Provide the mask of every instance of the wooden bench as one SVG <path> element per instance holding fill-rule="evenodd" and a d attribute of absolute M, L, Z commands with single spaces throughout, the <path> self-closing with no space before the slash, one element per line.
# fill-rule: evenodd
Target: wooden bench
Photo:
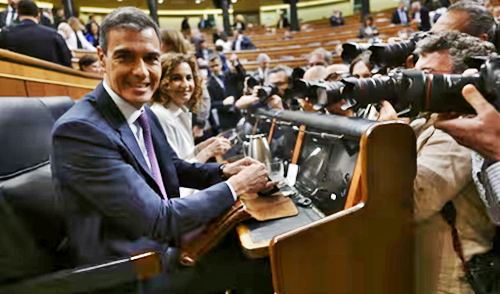
<path fill-rule="evenodd" d="M 0 50 L 0 96 L 29 97 L 54 96 L 69 96 L 73 99 L 79 99 L 94 89 L 99 84 L 102 79 L 99 75 L 78 71 L 61 65 L 1 49 Z"/>

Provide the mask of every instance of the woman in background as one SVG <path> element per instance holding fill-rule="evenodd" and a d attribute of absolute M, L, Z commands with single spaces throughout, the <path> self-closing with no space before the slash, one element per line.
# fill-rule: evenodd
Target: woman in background
<path fill-rule="evenodd" d="M 88 33 L 86 34 L 86 38 L 89 42 L 91 44 L 95 47 L 97 47 L 99 44 L 99 25 L 95 22 L 91 22 L 89 28 L 90 26 L 90 29 Z"/>
<path fill-rule="evenodd" d="M 377 35 L 379 34 L 378 31 L 373 22 L 373 17 L 371 16 L 366 16 L 360 29 L 358 34 L 358 38 L 372 38 Z"/>
<path fill-rule="evenodd" d="M 161 47 L 162 53 L 168 53 L 173 52 L 177 53 L 186 54 L 190 51 L 190 45 L 185 39 L 181 32 L 179 30 L 172 28 L 161 28 L 161 34 L 162 42 Z"/>
<path fill-rule="evenodd" d="M 228 139 L 220 137 L 213 137 L 202 142 L 195 147 L 192 129 L 192 112 L 197 113 L 196 105 L 202 100 L 202 93 L 201 78 L 198 73 L 195 57 L 182 54 L 177 54 L 172 53 L 161 56 L 162 72 L 162 76 L 158 90 L 154 94 L 151 109 L 157 116 L 161 124 L 170 145 L 180 158 L 190 162 L 199 162 L 203 163 L 214 156 L 225 154 L 230 147 L 230 143 Z M 192 194 L 195 190 L 181 188 L 180 192 L 182 197 Z"/>
<path fill-rule="evenodd" d="M 76 17 L 72 17 L 68 19 L 68 23 L 72 30 L 69 34 L 70 35 L 66 42 L 70 50 L 77 50 L 75 49 L 85 50 L 91 52 L 97 52 L 97 50 L 92 44 L 88 42 L 83 33 L 83 31 L 85 28 Z"/>

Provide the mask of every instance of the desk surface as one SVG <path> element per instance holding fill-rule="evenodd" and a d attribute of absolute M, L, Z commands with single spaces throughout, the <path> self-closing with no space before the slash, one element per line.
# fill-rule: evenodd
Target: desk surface
<path fill-rule="evenodd" d="M 258 221 L 253 219 L 240 224 L 237 229 L 241 244 L 244 250 L 245 254 L 251 258 L 261 258 L 268 255 L 268 248 L 273 237 L 303 226 L 318 220 L 324 217 L 317 209 L 312 206 L 306 207 L 296 205 L 299 212 L 296 216 L 266 221 Z M 292 196 L 292 200 L 294 200 L 294 196 Z"/>

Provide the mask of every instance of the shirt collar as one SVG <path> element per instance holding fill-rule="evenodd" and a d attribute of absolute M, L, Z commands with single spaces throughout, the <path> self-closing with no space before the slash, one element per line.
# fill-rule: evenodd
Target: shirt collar
<path fill-rule="evenodd" d="M 134 124 L 141 114 L 145 111 L 144 106 L 143 106 L 138 110 L 112 90 L 109 86 L 104 79 L 103 84 L 103 86 L 105 90 L 117 106 L 120 111 L 124 116 L 126 119 L 128 124 Z"/>

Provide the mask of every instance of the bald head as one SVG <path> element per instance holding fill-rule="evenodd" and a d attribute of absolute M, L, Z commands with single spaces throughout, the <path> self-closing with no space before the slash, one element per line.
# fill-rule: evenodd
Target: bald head
<path fill-rule="evenodd" d="M 304 73 L 303 79 L 307 81 L 316 81 L 324 78 L 326 70 L 324 66 L 314 66 L 310 68 Z"/>
<path fill-rule="evenodd" d="M 324 76 L 322 77 L 327 81 L 335 81 L 339 79 L 342 75 L 342 73 L 349 73 L 349 66 L 345 64 L 334 64 L 327 67 L 326 67 Z"/>

